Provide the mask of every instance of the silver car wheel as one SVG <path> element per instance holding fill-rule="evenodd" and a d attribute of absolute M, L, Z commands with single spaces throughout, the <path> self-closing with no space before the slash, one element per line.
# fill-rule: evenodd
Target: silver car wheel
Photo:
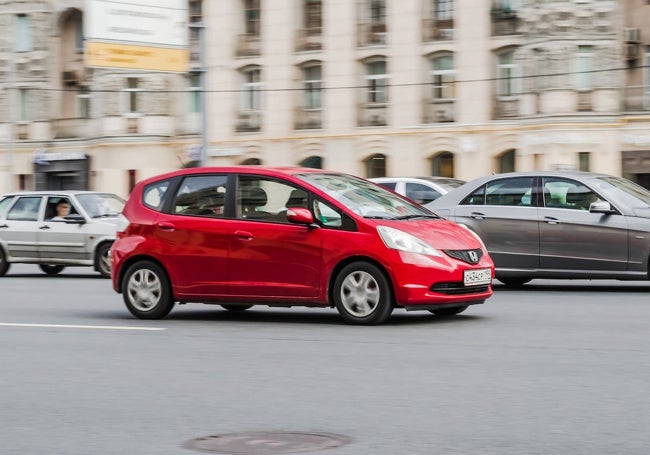
<path fill-rule="evenodd" d="M 127 286 L 127 292 L 131 303 L 137 310 L 145 312 L 154 308 L 160 303 L 162 292 L 162 285 L 158 276 L 152 271 L 148 269 L 141 269 L 134 272 L 129 279 Z"/>
<path fill-rule="evenodd" d="M 341 285 L 340 295 L 341 303 L 348 312 L 356 317 L 366 317 L 373 313 L 379 304 L 381 295 L 378 283 L 370 273 L 363 271 L 356 271 L 346 276 Z"/>

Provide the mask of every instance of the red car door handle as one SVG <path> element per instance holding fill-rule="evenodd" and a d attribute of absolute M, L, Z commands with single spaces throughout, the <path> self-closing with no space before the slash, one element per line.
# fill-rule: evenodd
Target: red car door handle
<path fill-rule="evenodd" d="M 166 222 L 159 222 L 161 223 L 157 223 L 157 227 L 162 230 L 167 231 L 173 231 L 175 230 L 175 226 L 173 224 Z"/>
<path fill-rule="evenodd" d="M 235 236 L 243 240 L 252 240 L 253 236 L 250 232 L 244 231 L 235 231 Z"/>

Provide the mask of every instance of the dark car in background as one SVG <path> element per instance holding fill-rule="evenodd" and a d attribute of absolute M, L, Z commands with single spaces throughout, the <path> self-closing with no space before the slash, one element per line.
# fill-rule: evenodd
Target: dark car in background
<path fill-rule="evenodd" d="M 34 191 L 10 193 L 0 196 L 0 276 L 6 275 L 11 263 L 26 263 L 37 264 L 47 274 L 57 274 L 70 266 L 91 266 L 104 277 L 110 277 L 110 260 L 109 251 L 114 240 L 122 209 L 125 201 L 115 194 L 89 191 Z M 57 217 L 57 206 L 65 202 L 70 212 L 62 218 Z"/>
<path fill-rule="evenodd" d="M 437 214 L 468 227 L 482 238 L 495 264 L 497 279 L 508 285 L 521 285 L 535 278 L 564 278 L 645 280 L 649 278 L 650 256 L 650 191 L 626 179 L 605 174 L 582 172 L 525 172 L 491 175 L 474 180 L 432 202 L 426 206 Z"/>
<path fill-rule="evenodd" d="M 462 180 L 447 177 L 437 176 L 425 176 L 421 177 L 380 177 L 368 179 L 374 182 L 392 190 L 420 204 L 426 204 L 436 199 L 452 190 L 461 186 L 466 182 Z"/>
<path fill-rule="evenodd" d="M 483 303 L 491 294 L 493 265 L 479 238 L 469 230 L 436 216 L 421 206 L 374 183 L 348 174 L 305 168 L 270 168 L 257 166 L 191 168 L 157 176 L 138 183 L 130 195 L 123 213 L 129 224 L 119 235 L 112 249 L 112 277 L 114 290 L 122 295 L 127 308 L 136 317 L 147 319 L 163 318 L 178 303 L 192 302 L 218 304 L 230 311 L 245 310 L 256 304 L 279 306 L 335 307 L 346 322 L 358 324 L 379 324 L 389 317 L 394 308 L 429 311 L 440 316 L 450 316 L 464 311 L 469 305 Z"/>

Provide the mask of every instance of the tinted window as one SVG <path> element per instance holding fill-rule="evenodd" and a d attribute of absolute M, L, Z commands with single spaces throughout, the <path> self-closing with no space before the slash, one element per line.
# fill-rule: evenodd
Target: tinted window
<path fill-rule="evenodd" d="M 425 185 L 418 183 L 406 183 L 406 196 L 411 199 L 421 204 L 425 204 L 434 200 L 441 196 L 439 192 Z"/>
<path fill-rule="evenodd" d="M 12 195 L 11 197 L 5 197 L 0 199 L 0 218 L 3 217 L 11 202 L 14 199 Z"/>
<path fill-rule="evenodd" d="M 36 221 L 38 218 L 38 212 L 40 205 L 41 197 L 20 197 L 18 200 L 10 210 L 7 215 L 7 220 L 32 221 Z"/>
<path fill-rule="evenodd" d="M 395 191 L 396 186 L 396 182 L 376 182 L 380 185 L 386 188 L 388 188 L 394 191 Z"/>
<path fill-rule="evenodd" d="M 561 178 L 543 178 L 543 186 L 544 206 L 550 208 L 558 208 L 580 210 L 589 210 L 589 207 L 592 202 L 597 202 L 601 200 L 593 191 L 579 182 L 573 180 Z"/>
<path fill-rule="evenodd" d="M 534 181 L 534 177 L 519 177 L 508 179 L 498 180 L 493 182 L 489 182 L 486 186 L 486 190 L 485 201 L 486 205 L 513 206 L 532 206 L 532 190 Z"/>
<path fill-rule="evenodd" d="M 174 201 L 172 212 L 176 214 L 191 215 L 213 217 L 225 217 L 225 205 L 227 176 L 223 175 L 199 175 L 186 177 L 180 185 Z"/>

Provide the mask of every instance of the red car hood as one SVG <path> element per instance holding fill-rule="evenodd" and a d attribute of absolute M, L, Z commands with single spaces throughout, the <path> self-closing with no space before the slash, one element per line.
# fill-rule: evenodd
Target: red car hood
<path fill-rule="evenodd" d="M 375 226 L 388 226 L 410 234 L 424 241 L 428 244 L 437 249 L 454 249 L 458 250 L 482 248 L 483 247 L 477 238 L 469 231 L 456 223 L 442 219 L 438 220 L 425 219 L 421 220 L 407 220 L 403 221 L 393 220 L 376 220 Z"/>

